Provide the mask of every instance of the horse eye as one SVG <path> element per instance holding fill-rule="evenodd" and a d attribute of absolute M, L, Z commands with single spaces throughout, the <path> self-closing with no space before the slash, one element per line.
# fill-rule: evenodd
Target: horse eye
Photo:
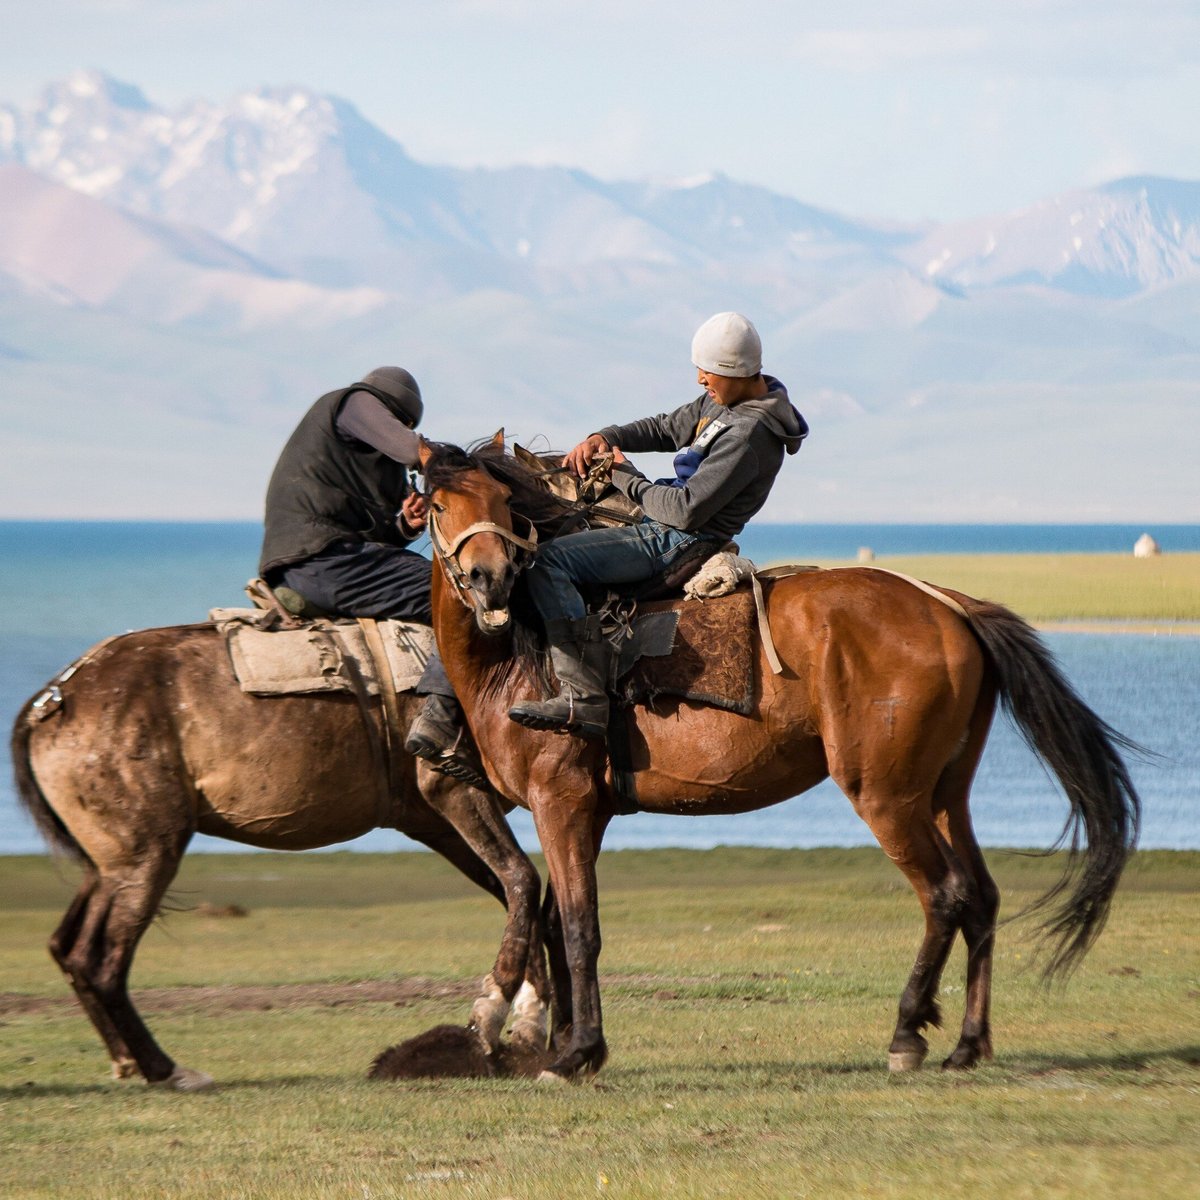
<path fill-rule="evenodd" d="M 443 505 L 436 502 L 431 502 L 431 506 L 435 512 L 441 514 L 446 511 L 446 507 Z"/>

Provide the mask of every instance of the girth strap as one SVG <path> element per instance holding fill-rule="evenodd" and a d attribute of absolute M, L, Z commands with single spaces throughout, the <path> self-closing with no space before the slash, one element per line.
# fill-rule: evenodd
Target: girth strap
<path fill-rule="evenodd" d="M 356 619 L 363 632 L 367 648 L 374 662 L 383 712 L 384 774 L 388 799 L 385 812 L 380 813 L 380 824 L 385 825 L 384 817 L 390 820 L 392 806 L 398 794 L 397 777 L 396 748 L 403 736 L 399 699 L 390 663 L 377 621 L 372 618 L 360 617 Z"/>

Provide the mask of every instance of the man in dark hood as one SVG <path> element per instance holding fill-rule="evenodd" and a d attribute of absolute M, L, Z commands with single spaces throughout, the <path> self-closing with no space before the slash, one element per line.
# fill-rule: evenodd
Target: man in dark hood
<path fill-rule="evenodd" d="M 373 369 L 359 382 L 324 395 L 311 406 L 284 447 L 268 485 L 260 574 L 272 588 L 290 588 L 302 599 L 308 612 L 431 623 L 431 561 L 407 548 L 427 523 L 427 499 L 409 487 L 408 471 L 417 465 L 420 439 L 414 431 L 424 412 L 418 383 L 406 369 L 392 366 Z M 430 698 L 407 736 L 406 749 L 429 759 L 436 768 L 479 786 L 487 786 L 472 745 L 462 731 L 461 710 L 436 653 L 416 690 Z"/>

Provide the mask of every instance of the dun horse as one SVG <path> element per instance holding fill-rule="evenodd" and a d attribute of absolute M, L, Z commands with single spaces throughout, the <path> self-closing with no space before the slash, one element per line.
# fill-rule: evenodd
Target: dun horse
<path fill-rule="evenodd" d="M 242 694 L 230 671 L 223 639 L 212 624 L 138 631 L 101 644 L 55 684 L 61 707 L 39 721 L 31 700 L 17 716 L 11 752 L 21 800 L 51 842 L 78 858 L 84 867 L 81 885 L 49 946 L 107 1047 L 118 1079 L 140 1073 L 149 1082 L 184 1091 L 208 1086 L 209 1075 L 177 1064 L 158 1046 L 131 1002 L 126 983 L 137 943 L 155 915 L 193 833 L 201 832 L 266 849 L 299 850 L 351 839 L 376 827 L 396 828 L 440 853 L 464 874 L 506 905 L 508 916 L 499 955 L 472 1012 L 473 1024 L 493 1049 L 529 964 L 531 986 L 518 997 L 513 1038 L 538 1040 L 547 988 L 537 926 L 540 879 L 515 841 L 496 798 L 440 775 L 400 753 L 391 796 L 382 796 L 372 746 L 381 730 L 368 728 L 357 699 L 345 693 L 259 698 Z M 411 720 L 418 697 L 401 695 L 401 721 Z M 377 704 L 369 719 L 382 719 Z"/>
<path fill-rule="evenodd" d="M 640 809 L 662 813 L 742 813 L 779 803 L 831 776 L 915 890 L 925 915 L 925 934 L 902 996 L 888 1060 L 892 1070 L 916 1069 L 928 1053 L 923 1029 L 941 1024 L 937 996 L 943 965 L 960 930 L 967 945 L 965 1013 L 957 1044 L 943 1066 L 967 1069 L 993 1053 L 989 1009 L 998 894 L 972 829 L 967 798 L 999 698 L 1027 740 L 1057 777 L 1069 802 L 1073 869 L 1045 899 L 1057 903 L 1044 924 L 1053 944 L 1047 971 L 1064 973 L 1077 963 L 1100 931 L 1137 830 L 1139 802 L 1119 752 L 1127 743 L 1099 719 L 1070 688 L 1032 628 L 1004 607 L 940 589 L 943 599 L 901 578 L 869 568 L 795 574 L 765 584 L 765 605 L 782 672 L 773 674 L 760 646 L 755 655 L 753 710 L 746 716 L 677 699 L 634 709 L 632 748 Z M 433 572 L 434 627 L 446 668 L 462 702 L 490 777 L 501 795 L 532 810 L 561 919 L 560 942 L 551 946 L 557 1056 L 549 1071 L 566 1078 L 599 1069 L 606 1057 L 597 974 L 600 941 L 595 860 L 615 807 L 610 768 L 601 744 L 516 726 L 505 714 L 511 704 L 540 693 L 535 660 L 523 650 L 519 623 L 507 617 L 513 580 L 513 510 L 552 531 L 563 519 L 506 455 L 499 438 L 470 457 L 454 447 L 425 447 L 422 458 L 433 514 L 431 537 L 444 570 Z"/>

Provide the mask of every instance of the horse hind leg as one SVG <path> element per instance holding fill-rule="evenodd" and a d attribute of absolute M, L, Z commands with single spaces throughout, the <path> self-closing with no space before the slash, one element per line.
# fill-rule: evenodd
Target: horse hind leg
<path fill-rule="evenodd" d="M 180 1091 L 200 1090 L 214 1082 L 207 1074 L 176 1064 L 156 1042 L 128 995 L 128 976 L 137 945 L 149 925 L 176 870 L 183 851 L 157 848 L 131 866 L 97 866 L 77 897 L 52 942 L 52 951 L 112 1055 L 114 1075 L 122 1079 L 139 1072 L 149 1083 Z"/>
<path fill-rule="evenodd" d="M 941 808 L 939 823 L 945 830 L 958 862 L 962 864 L 967 876 L 966 902 L 960 923 L 967 949 L 966 994 L 963 1022 L 958 1044 L 942 1065 L 947 1069 L 968 1069 L 993 1055 L 990 1024 L 990 1002 L 996 920 L 999 908 L 999 892 L 988 870 L 971 824 L 968 803 L 968 790 L 974 763 L 965 777 L 958 771 L 949 774 L 940 783 L 934 800 Z"/>
<path fill-rule="evenodd" d="M 85 876 L 77 893 L 49 943 L 50 954 L 70 983 L 80 1003 L 108 1049 L 112 1062 L 113 1077 L 119 1079 L 130 1078 L 138 1073 L 136 1061 L 94 989 L 88 985 L 88 969 L 76 965 L 82 963 L 93 966 L 95 956 L 91 948 L 95 947 L 99 923 L 103 921 L 107 908 L 107 898 L 99 892 L 99 877 L 90 864 L 85 869 Z"/>
<path fill-rule="evenodd" d="M 912 839 L 927 844 L 911 865 L 900 864 L 921 902 L 925 918 L 925 933 L 908 980 L 900 999 L 897 1024 L 889 1050 L 889 1070 L 896 1072 L 920 1068 L 927 1054 L 929 1046 L 922 1032 L 928 1027 L 941 1028 L 942 1018 L 937 996 L 942 974 L 967 904 L 964 875 L 941 836 L 930 828 L 930 836 Z"/>
<path fill-rule="evenodd" d="M 889 1071 L 898 1072 L 920 1069 L 929 1050 L 924 1029 L 942 1025 L 937 995 L 942 973 L 967 906 L 967 877 L 953 851 L 934 823 L 928 797 L 911 802 L 889 797 L 877 799 L 861 794 L 853 798 L 856 809 L 867 823 L 886 853 L 905 875 L 921 903 L 925 919 L 924 937 L 899 1002 L 897 1025 L 888 1052 Z"/>

